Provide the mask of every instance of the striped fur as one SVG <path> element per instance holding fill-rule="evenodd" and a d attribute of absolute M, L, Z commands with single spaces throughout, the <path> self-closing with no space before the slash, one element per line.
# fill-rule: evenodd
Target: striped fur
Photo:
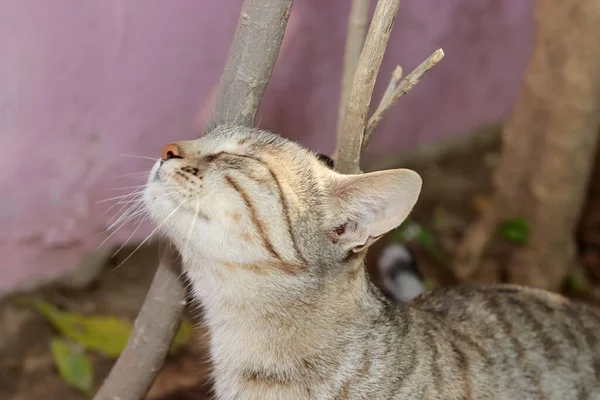
<path fill-rule="evenodd" d="M 396 170 L 353 176 L 340 175 L 328 160 L 274 134 L 236 126 L 220 126 L 199 140 L 177 143 L 179 156 L 154 165 L 144 196 L 150 214 L 179 249 L 194 295 L 201 301 L 209 334 L 217 399 L 422 399 L 434 400 L 511 399 L 600 399 L 600 311 L 543 291 L 511 286 L 466 286 L 439 290 L 419 296 L 406 305 L 389 301 L 369 280 L 363 265 L 366 249 L 381 235 L 399 225 L 413 207 L 421 187 L 420 178 L 412 171 Z"/>

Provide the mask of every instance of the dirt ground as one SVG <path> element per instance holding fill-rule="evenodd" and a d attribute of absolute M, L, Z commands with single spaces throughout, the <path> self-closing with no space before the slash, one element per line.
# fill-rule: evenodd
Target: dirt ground
<path fill-rule="evenodd" d="M 459 150 L 425 165 L 409 165 L 422 175 L 425 182 L 420 200 L 412 215 L 413 219 L 431 230 L 440 248 L 450 257 L 463 231 L 485 205 L 491 190 L 490 175 L 498 157 L 498 143 L 484 145 L 475 143 L 469 148 Z M 58 374 L 49 352 L 49 341 L 57 334 L 43 318 L 20 303 L 20 295 L 0 302 L 0 399 L 13 400 L 40 400 L 45 399 L 77 400 L 86 398 L 65 384 Z M 26 295 L 44 299 L 68 311 L 95 314 L 108 314 L 133 320 L 144 298 L 154 273 L 158 258 L 157 246 L 153 244 L 142 249 L 121 267 L 114 269 L 127 254 L 125 250 L 106 267 L 98 280 L 89 289 L 78 291 L 50 287 Z M 206 397 L 210 386 L 206 379 L 209 368 L 206 363 L 205 338 L 200 330 L 199 337 L 193 341 L 179 354 L 168 359 L 149 396 L 150 399 L 201 399 Z M 594 282 L 600 281 L 600 166 L 591 184 L 589 199 L 579 232 L 581 261 Z M 454 283 L 448 267 L 418 245 L 413 245 L 419 268 L 424 275 L 442 285 Z M 98 388 L 114 361 L 88 351 L 91 356 L 95 370 L 95 387 Z M 373 248 L 368 259 L 369 270 L 373 271 L 373 262 L 387 237 Z"/>

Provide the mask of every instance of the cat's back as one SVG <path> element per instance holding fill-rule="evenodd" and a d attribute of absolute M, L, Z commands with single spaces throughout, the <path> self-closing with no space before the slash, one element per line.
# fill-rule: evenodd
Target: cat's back
<path fill-rule="evenodd" d="M 447 390 L 465 393 L 469 391 L 474 398 L 577 399 L 600 399 L 600 310 L 590 306 L 573 302 L 559 295 L 541 290 L 508 285 L 496 285 L 486 286 L 471 285 L 440 289 L 416 298 L 410 303 L 418 312 L 422 312 L 429 325 L 425 330 L 434 330 L 433 342 L 427 345 L 436 347 L 437 359 L 431 361 L 431 370 L 448 371 L 449 376 L 434 379 L 444 382 Z M 466 369 L 462 376 L 453 376 L 457 370 L 448 364 L 461 365 Z"/>

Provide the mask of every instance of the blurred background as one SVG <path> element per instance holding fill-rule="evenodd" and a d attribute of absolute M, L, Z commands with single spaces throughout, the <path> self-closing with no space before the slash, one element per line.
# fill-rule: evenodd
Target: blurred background
<path fill-rule="evenodd" d="M 237 22 L 242 0 L 197 1 L 119 0 L 84 2 L 73 0 L 0 0 L 0 258 L 0 399 L 81 399 L 97 388 L 124 344 L 157 265 L 157 239 L 132 252 L 153 229 L 141 219 L 119 226 L 125 196 L 139 188 L 165 143 L 200 136 L 207 120 Z M 416 169 L 424 178 L 423 194 L 410 220 L 383 240 L 369 253 L 368 267 L 378 285 L 386 278 L 378 263 L 381 252 L 393 241 L 408 247 L 427 288 L 462 282 L 511 282 L 546 288 L 595 302 L 600 274 L 600 168 L 595 168 L 600 100 L 600 50 L 594 44 L 600 35 L 600 10 L 594 1 L 506 0 L 402 0 L 372 101 L 376 106 L 397 64 L 408 73 L 439 47 L 447 54 L 410 93 L 399 100 L 377 129 L 362 163 L 364 171 L 402 166 Z M 349 0 L 302 0 L 294 4 L 279 58 L 257 119 L 259 127 L 272 130 L 330 156 L 334 148 Z M 151 399 L 168 398 L 204 385 L 203 341 L 190 341 L 189 323 L 181 329 L 178 343 L 150 394 Z"/>

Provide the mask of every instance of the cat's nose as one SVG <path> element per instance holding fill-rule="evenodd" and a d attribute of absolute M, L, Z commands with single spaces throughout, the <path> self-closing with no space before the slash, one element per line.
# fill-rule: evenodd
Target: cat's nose
<path fill-rule="evenodd" d="M 175 158 L 182 158 L 182 154 L 179 147 L 176 143 L 169 143 L 163 148 L 162 153 L 161 159 L 164 161 Z"/>

